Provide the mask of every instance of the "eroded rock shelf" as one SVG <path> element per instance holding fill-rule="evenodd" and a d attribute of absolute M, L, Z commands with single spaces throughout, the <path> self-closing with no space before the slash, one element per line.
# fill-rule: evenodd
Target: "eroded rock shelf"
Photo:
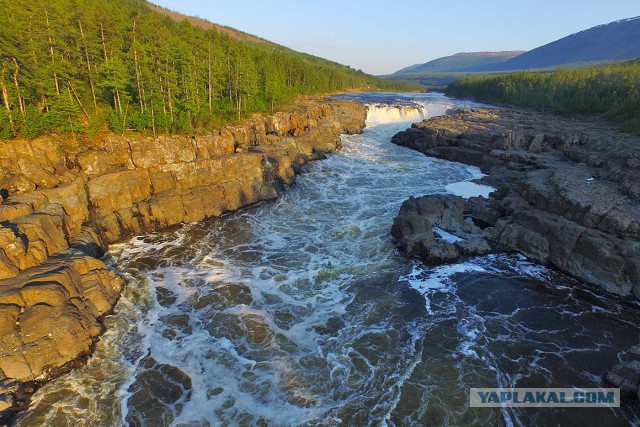
<path fill-rule="evenodd" d="M 525 110 L 499 109 L 472 109 L 423 121 L 394 136 L 393 142 L 419 151 L 427 155 L 477 166 L 488 175 L 485 180 L 498 189 L 487 198 L 473 198 L 466 200 L 456 196 L 429 195 L 404 201 L 392 231 L 398 246 L 409 256 L 431 263 L 452 262 L 463 256 L 510 251 L 522 253 L 532 260 L 555 268 L 612 293 L 634 300 L 640 299 L 640 137 L 614 131 L 609 123 L 592 118 L 579 119 Z M 602 373 L 606 384 L 620 388 L 623 394 L 640 399 L 640 344 L 621 354 L 621 359 L 608 373 Z M 438 229 L 457 237 L 448 241 Z"/>
<path fill-rule="evenodd" d="M 640 137 L 616 132 L 609 124 L 593 119 L 578 119 L 525 110 L 495 109 L 474 109 L 425 120 L 394 136 L 393 142 L 419 151 L 427 155 L 477 166 L 489 176 L 485 180 L 498 189 L 489 199 L 477 198 L 443 207 L 436 215 L 459 221 L 464 217 L 481 226 L 482 230 L 475 230 L 473 238 L 485 240 L 494 250 L 507 250 L 520 252 L 536 262 L 552 266 L 566 273 L 619 295 L 640 298 Z M 407 201 L 396 221 L 396 234 L 405 250 L 429 261 L 432 255 L 419 248 L 433 246 L 432 242 L 420 242 L 420 236 L 414 235 L 420 227 L 409 214 L 414 214 L 433 223 L 426 213 L 418 210 L 415 206 L 431 205 L 438 196 L 425 196 L 427 200 Z M 449 225 L 453 233 L 464 225 Z"/>

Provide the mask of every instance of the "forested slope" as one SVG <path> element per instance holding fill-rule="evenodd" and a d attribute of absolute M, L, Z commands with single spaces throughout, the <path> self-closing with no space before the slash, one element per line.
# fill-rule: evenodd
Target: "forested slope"
<path fill-rule="evenodd" d="M 489 76 L 464 77 L 450 84 L 446 90 L 446 94 L 451 96 L 524 106 L 550 108 L 560 111 L 588 114 L 603 114 L 609 119 L 621 123 L 624 130 L 640 133 L 640 60 L 606 65 L 580 68 L 558 69 L 553 72 L 531 72 L 527 71 Z"/>
<path fill-rule="evenodd" d="M 3 22 L 0 28 L 0 84 L 2 103 L 0 110 L 0 137 L 22 136 L 30 138 L 48 132 L 84 132 L 90 135 L 106 127 L 119 133 L 128 129 L 152 132 L 179 132 L 208 129 L 255 111 L 269 111 L 294 99 L 296 95 L 337 91 L 359 86 L 392 87 L 394 83 L 381 81 L 360 71 L 263 41 L 239 40 L 222 31 L 207 30 L 153 11 L 141 0 L 0 0 Z"/>

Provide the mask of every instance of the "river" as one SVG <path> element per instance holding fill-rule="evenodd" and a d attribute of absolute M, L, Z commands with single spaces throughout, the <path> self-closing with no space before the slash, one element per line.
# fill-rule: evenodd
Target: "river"
<path fill-rule="evenodd" d="M 134 238 L 110 248 L 108 262 L 130 280 L 114 312 L 106 320 L 107 329 L 87 365 L 45 385 L 34 395 L 30 409 L 18 418 L 18 426 L 188 426 L 251 425 L 263 426 L 568 425 L 627 425 L 640 422 L 638 407 L 611 409 L 502 409 L 468 408 L 469 387 L 597 387 L 620 351 L 638 342 L 640 335 L 639 307 L 513 255 L 490 255 L 440 267 L 425 267 L 404 258 L 393 246 L 389 230 L 402 202 L 410 196 L 461 191 L 487 193 L 487 188 L 467 183 L 482 176 L 477 168 L 431 158 L 389 143 L 392 136 L 413 122 L 468 103 L 433 94 L 363 94 L 350 96 L 370 106 L 367 125 L 362 135 L 343 136 L 343 150 L 306 166 L 295 184 L 278 199 L 217 218 Z"/>

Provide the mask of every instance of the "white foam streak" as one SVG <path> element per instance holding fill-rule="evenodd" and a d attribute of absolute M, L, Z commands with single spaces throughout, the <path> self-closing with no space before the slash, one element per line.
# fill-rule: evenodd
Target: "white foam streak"
<path fill-rule="evenodd" d="M 401 281 L 404 281 L 425 297 L 425 306 L 427 313 L 433 314 L 430 298 L 430 294 L 435 291 L 445 290 L 451 283 L 451 277 L 456 274 L 474 272 L 486 272 L 485 268 L 470 262 L 465 263 L 458 263 L 429 268 L 419 263 L 414 263 L 410 273 L 400 278 Z M 452 292 L 452 289 L 447 290 Z"/>

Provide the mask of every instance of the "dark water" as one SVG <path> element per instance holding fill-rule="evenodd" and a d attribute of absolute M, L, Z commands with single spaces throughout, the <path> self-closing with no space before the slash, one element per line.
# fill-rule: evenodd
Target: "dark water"
<path fill-rule="evenodd" d="M 601 376 L 612 365 L 619 351 L 639 342 L 638 304 L 629 304 L 514 256 L 486 256 L 443 267 L 426 268 L 402 258 L 391 244 L 389 229 L 402 201 L 411 195 L 466 191 L 481 193 L 488 189 L 459 183 L 481 176 L 476 168 L 429 158 L 389 143 L 391 136 L 422 116 L 440 114 L 461 102 L 434 95 L 390 96 L 386 98 L 361 96 L 370 106 L 369 125 L 363 135 L 344 137 L 344 150 L 307 167 L 297 184 L 280 199 L 220 218 L 132 239 L 111 249 L 111 257 L 130 282 L 89 365 L 44 386 L 36 395 L 31 409 L 20 418 L 18 426 L 140 425 L 213 426 L 223 425 L 292 426 L 304 425 L 387 426 L 442 425 L 626 425 L 639 422 L 638 409 L 468 409 L 469 387 L 601 387 Z"/>

